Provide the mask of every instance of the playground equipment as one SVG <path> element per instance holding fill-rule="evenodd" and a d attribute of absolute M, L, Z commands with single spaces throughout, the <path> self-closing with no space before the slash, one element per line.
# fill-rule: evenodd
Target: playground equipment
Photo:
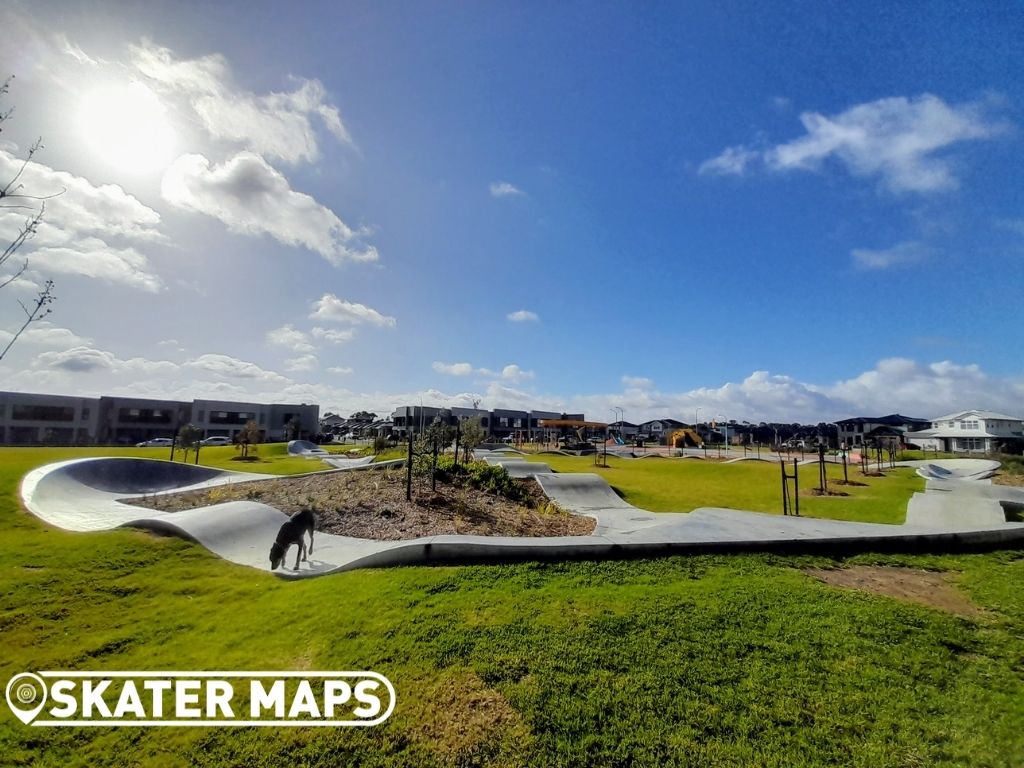
<path fill-rule="evenodd" d="M 696 447 L 701 447 L 704 441 L 697 432 L 692 429 L 686 428 L 677 430 L 669 434 L 668 441 L 668 445 L 675 448 Z"/>

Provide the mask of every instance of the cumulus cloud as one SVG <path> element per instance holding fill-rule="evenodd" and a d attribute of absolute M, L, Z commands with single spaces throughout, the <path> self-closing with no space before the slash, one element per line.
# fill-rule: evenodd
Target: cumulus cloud
<path fill-rule="evenodd" d="M 285 365 L 285 369 L 290 372 L 302 372 L 314 370 L 318 365 L 318 358 L 314 355 L 310 354 L 307 354 L 286 360 Z"/>
<path fill-rule="evenodd" d="M 328 372 L 340 375 L 346 375 L 350 374 L 354 371 L 351 367 L 343 366 L 332 366 L 327 368 Z"/>
<path fill-rule="evenodd" d="M 286 348 L 299 353 L 309 353 L 314 351 L 314 346 L 309 342 L 308 337 L 304 332 L 296 329 L 289 323 L 279 328 L 268 331 L 266 335 L 267 342 L 272 345 Z"/>
<path fill-rule="evenodd" d="M 275 372 L 264 369 L 254 363 L 237 359 L 223 354 L 204 354 L 183 364 L 185 367 L 207 373 L 229 378 L 246 379 L 264 382 L 285 383 L 291 380 Z"/>
<path fill-rule="evenodd" d="M 317 326 L 312 329 L 311 333 L 313 337 L 336 345 L 342 344 L 352 340 L 355 335 L 355 329 L 329 329 Z"/>
<path fill-rule="evenodd" d="M 476 371 L 470 363 L 464 362 L 450 364 L 436 361 L 432 363 L 433 370 L 444 374 L 456 376 L 466 376 L 471 375 Z"/>
<path fill-rule="evenodd" d="M 258 95 L 237 87 L 226 59 L 221 54 L 212 54 L 194 59 L 180 59 L 170 50 L 144 39 L 141 43 L 130 47 L 131 64 L 143 75 L 166 92 L 183 96 L 203 127 L 214 138 L 239 145 L 265 156 L 279 159 L 290 164 L 316 161 L 320 155 L 313 117 L 342 144 L 353 143 L 337 107 L 331 102 L 320 80 L 294 78 L 295 90 Z"/>
<path fill-rule="evenodd" d="M 27 240 L 20 253 L 28 257 L 33 264 L 46 270 L 95 278 L 153 292 L 161 290 L 162 282 L 153 271 L 148 259 L 136 247 L 165 240 L 159 228 L 161 221 L 159 214 L 116 185 L 95 185 L 84 178 L 32 161 L 26 164 L 19 180 L 26 194 L 51 197 L 45 200 L 45 215 L 34 236 Z M 0 240 L 11 242 L 24 225 L 26 218 L 39 208 L 40 202 L 16 197 L 8 197 L 0 208 Z M 24 161 L 0 149 L 0 178 L 11 179 L 17 174 Z"/>
<path fill-rule="evenodd" d="M 503 181 L 492 182 L 489 186 L 490 194 L 496 198 L 520 196 L 525 196 L 524 192 L 511 183 Z"/>
<path fill-rule="evenodd" d="M 524 370 L 515 364 L 510 364 L 503 367 L 501 371 L 496 371 L 486 368 L 476 368 L 469 362 L 449 363 L 436 361 L 432 363 L 433 370 L 447 375 L 460 376 L 467 376 L 474 375 L 513 382 L 517 382 L 534 378 L 534 372 Z"/>
<path fill-rule="evenodd" d="M 310 319 L 351 324 L 367 324 L 382 327 L 394 327 L 398 324 L 394 317 L 384 315 L 376 310 L 365 305 L 344 300 L 331 293 L 326 293 L 313 304 L 313 312 L 309 315 Z"/>
<path fill-rule="evenodd" d="M 78 275 L 136 288 L 149 292 L 159 292 L 163 285 L 159 277 L 151 272 L 148 258 L 133 248 L 113 248 L 97 238 L 82 238 L 73 245 L 46 247 L 37 247 L 31 253 L 31 263 L 44 271 Z"/>
<path fill-rule="evenodd" d="M 161 186 L 162 197 L 177 207 L 205 214 L 220 220 L 233 232 L 252 236 L 266 234 L 287 245 L 305 247 L 336 265 L 349 261 L 376 261 L 379 255 L 374 247 L 361 245 L 358 239 L 364 234 L 353 231 L 332 211 L 308 195 L 292 189 L 287 179 L 258 155 L 243 151 L 220 165 L 214 165 L 203 155 L 189 154 L 179 157 L 165 172 Z"/>
<path fill-rule="evenodd" d="M 509 321 L 520 323 L 527 322 L 539 322 L 539 317 L 535 312 L 528 310 L 522 309 L 510 313 L 506 316 Z"/>
<path fill-rule="evenodd" d="M 652 387 L 654 383 L 650 378 L 622 375 L 621 380 L 624 387 L 628 389 L 648 389 Z"/>
<path fill-rule="evenodd" d="M 930 193 L 958 188 L 959 183 L 950 160 L 942 152 L 961 142 L 988 139 L 1005 131 L 1007 126 L 989 118 L 983 105 L 975 104 L 951 105 L 930 93 L 911 98 L 893 97 L 856 105 L 836 115 L 828 116 L 814 112 L 805 112 L 799 117 L 806 133 L 793 140 L 763 150 L 748 146 L 732 146 L 700 166 L 700 173 L 742 175 L 755 162 L 771 171 L 819 170 L 828 159 L 837 162 L 855 177 L 878 178 L 884 188 L 897 193 Z"/>
<path fill-rule="evenodd" d="M 87 346 L 77 346 L 66 350 L 45 352 L 36 357 L 32 367 L 79 373 L 107 372 L 122 375 L 140 376 L 146 374 L 171 374 L 177 372 L 179 366 L 169 361 L 151 360 L 139 357 L 126 359 L 120 359 L 111 352 Z"/>
<path fill-rule="evenodd" d="M 883 270 L 893 267 L 907 265 L 925 260 L 930 254 L 930 249 L 918 242 L 907 241 L 887 249 L 874 250 L 870 249 L 852 249 L 851 254 L 855 266 L 864 270 Z"/>
<path fill-rule="evenodd" d="M 69 329 L 55 326 L 47 321 L 42 321 L 33 324 L 20 335 L 18 344 L 28 344 L 40 346 L 63 347 L 88 346 L 92 344 L 92 339 L 79 336 Z M 5 346 L 13 337 L 13 333 L 0 330 L 0 347 Z"/>

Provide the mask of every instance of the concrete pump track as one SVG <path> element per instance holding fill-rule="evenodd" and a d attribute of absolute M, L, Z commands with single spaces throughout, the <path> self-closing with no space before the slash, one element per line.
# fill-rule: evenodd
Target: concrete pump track
<path fill-rule="evenodd" d="M 596 519 L 593 535 L 525 538 L 458 535 L 439 535 L 399 541 L 380 541 L 317 533 L 313 555 L 294 572 L 289 565 L 276 573 L 285 578 L 306 578 L 358 568 L 406 565 L 644 557 L 677 554 L 769 551 L 834 555 L 870 551 L 929 552 L 982 550 L 1024 543 L 1024 523 L 1014 522 L 1024 508 L 1024 489 L 993 485 L 989 479 L 999 467 L 998 462 L 965 459 L 909 462 L 926 481 L 926 490 L 912 495 L 903 525 L 860 523 L 703 507 L 687 513 L 653 513 L 627 504 L 598 474 L 553 473 L 547 465 L 526 461 L 513 451 L 478 451 L 478 457 L 504 465 L 514 477 L 535 477 L 547 495 L 564 509 Z M 21 495 L 26 508 L 46 523 L 70 531 L 99 531 L 125 526 L 180 536 L 198 543 L 224 559 L 261 570 L 270 570 L 268 551 L 287 515 L 276 508 L 253 501 L 235 501 L 172 513 L 157 512 L 123 503 L 125 497 L 171 493 L 274 478 L 270 476 L 139 458 L 88 458 L 58 462 L 33 470 L 22 480 Z M 340 466 L 327 472 L 373 470 L 383 464 L 337 462 Z M 400 460 L 382 463 L 391 467 L 405 463 Z"/>

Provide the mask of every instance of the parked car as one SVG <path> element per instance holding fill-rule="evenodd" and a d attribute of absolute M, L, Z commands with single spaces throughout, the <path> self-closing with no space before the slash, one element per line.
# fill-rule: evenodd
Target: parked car
<path fill-rule="evenodd" d="M 221 446 L 234 444 L 231 438 L 226 436 L 211 436 L 200 441 L 200 445 L 205 446 Z"/>
<path fill-rule="evenodd" d="M 136 447 L 170 447 L 173 442 L 171 438 L 156 438 L 141 442 L 136 443 Z"/>

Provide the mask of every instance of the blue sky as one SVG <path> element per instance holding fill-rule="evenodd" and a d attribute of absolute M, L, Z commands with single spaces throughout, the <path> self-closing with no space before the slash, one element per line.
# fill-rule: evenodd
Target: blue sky
<path fill-rule="evenodd" d="M 0 170 L 9 175 L 37 134 L 46 144 L 24 177 L 34 191 L 68 190 L 49 204 L 45 227 L 21 252 L 31 260 L 28 278 L 0 293 L 0 329 L 14 328 L 21 299 L 48 276 L 58 283 L 56 311 L 0 362 L 0 389 L 311 400 L 332 411 L 385 410 L 404 402 L 577 409 L 602 419 L 620 405 L 629 420 L 692 415 L 811 421 L 895 410 L 925 417 L 972 406 L 1024 413 L 1021 328 L 1024 255 L 1022 16 L 1018 3 L 991 3 L 970 12 L 956 3 L 620 4 L 300 4 L 53 4 L 6 4 L 1 69 L 17 76 L 3 105 L 17 107 L 0 136 Z M 0 236 L 18 226 L 22 212 L 0 209 Z"/>

